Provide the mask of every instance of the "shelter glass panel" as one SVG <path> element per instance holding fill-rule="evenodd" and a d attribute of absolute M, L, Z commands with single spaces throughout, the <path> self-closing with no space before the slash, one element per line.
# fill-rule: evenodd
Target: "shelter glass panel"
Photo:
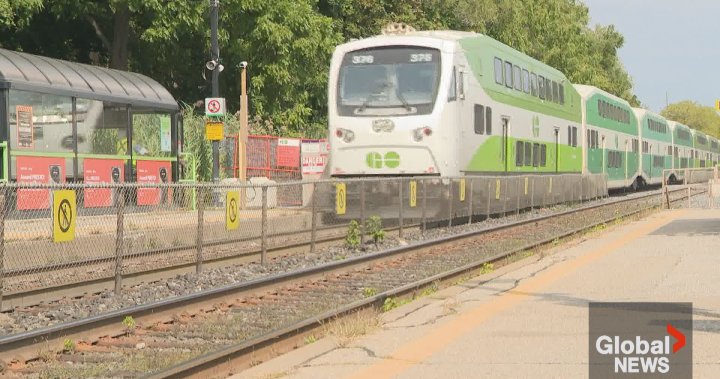
<path fill-rule="evenodd" d="M 132 151 L 134 156 L 159 157 L 171 157 L 172 153 L 172 144 L 171 117 L 169 113 L 144 113 L 134 112 L 132 115 Z"/>

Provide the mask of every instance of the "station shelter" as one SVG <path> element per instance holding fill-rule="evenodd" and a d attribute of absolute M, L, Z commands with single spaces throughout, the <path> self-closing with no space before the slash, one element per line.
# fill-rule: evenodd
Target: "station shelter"
<path fill-rule="evenodd" d="M 179 134 L 181 121 L 178 104 L 171 94 L 155 80 L 140 74 L 77 63 L 7 50 L 0 48 L 0 148 L 3 152 L 0 179 L 5 182 L 30 183 L 120 183 L 124 182 L 157 183 L 176 181 L 178 176 Z M 17 191 L 16 205 L 18 210 L 48 209 L 49 195 L 48 190 L 26 189 Z M 84 208 L 108 207 L 113 204 L 113 190 L 100 188 L 83 190 L 81 203 Z M 139 205 L 152 205 L 164 200 L 161 189 L 148 188 L 137 191 L 134 200 Z"/>

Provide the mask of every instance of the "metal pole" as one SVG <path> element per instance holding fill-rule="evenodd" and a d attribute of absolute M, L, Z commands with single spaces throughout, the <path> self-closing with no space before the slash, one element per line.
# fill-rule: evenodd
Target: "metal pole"
<path fill-rule="evenodd" d="M 516 193 L 516 215 L 519 215 L 520 211 L 520 206 L 521 188 L 521 182 L 520 177 L 517 178 Z"/>
<path fill-rule="evenodd" d="M 453 187 L 453 181 L 454 180 L 450 179 L 449 186 L 448 203 L 449 201 L 448 207 L 449 205 L 448 223 L 448 227 L 452 227 L 453 209 L 454 194 Z"/>
<path fill-rule="evenodd" d="M 426 212 L 427 198 L 427 180 L 422 180 L 422 187 L 423 195 L 421 215 L 422 219 L 422 234 L 424 235 L 427 228 Z"/>
<path fill-rule="evenodd" d="M 360 227 L 362 232 L 360 234 L 360 247 L 364 246 L 365 242 L 365 230 L 364 232 L 366 218 L 365 213 L 365 181 L 360 182 Z M 346 198 L 347 200 L 347 195 Z"/>
<path fill-rule="evenodd" d="M 534 211 L 534 195 L 535 189 L 534 191 L 535 184 L 534 186 L 536 177 L 533 176 L 533 179 L 530 184 L 531 188 L 531 206 L 530 208 L 531 212 Z"/>
<path fill-rule="evenodd" d="M 261 234 L 261 246 L 262 250 L 261 255 L 261 265 L 265 265 L 266 261 L 267 247 L 266 241 L 267 235 L 267 191 L 268 187 L 263 185 L 262 190 L 262 214 L 261 229 L 262 227 Z"/>
<path fill-rule="evenodd" d="M 399 227 L 398 234 L 399 238 L 403 239 L 403 234 L 404 208 L 403 191 L 403 187 L 405 183 L 404 180 L 400 179 L 399 184 L 399 188 L 398 192 L 399 198 Z"/>
<path fill-rule="evenodd" d="M 487 184 L 488 190 L 487 194 L 486 213 L 486 219 L 489 219 L 490 217 L 490 211 L 491 193 L 492 189 L 491 188 L 491 184 L 492 180 L 488 180 L 488 186 Z"/>
<path fill-rule="evenodd" d="M 4 186 L 0 195 L 0 310 L 2 310 L 2 303 L 4 292 L 4 281 L 5 267 L 4 263 L 5 247 L 5 221 L 7 213 L 6 210 L 6 189 Z"/>
<path fill-rule="evenodd" d="M 210 0 L 210 12 L 211 34 L 211 60 L 215 62 L 215 66 L 212 72 L 212 97 L 219 97 L 219 53 L 218 30 L 218 16 L 219 0 Z M 213 181 L 217 182 L 219 179 L 219 141 L 212 141 L 212 150 L 213 162 L 212 173 Z"/>
<path fill-rule="evenodd" d="M 469 189 L 468 210 L 468 225 L 472 224 L 473 216 L 473 185 L 474 181 L 471 177 L 470 182 Z"/>
<path fill-rule="evenodd" d="M 116 237 L 115 282 L 115 286 L 114 290 L 115 294 L 120 294 L 122 286 L 122 262 L 124 251 L 124 218 L 125 196 L 125 189 L 120 187 L 117 192 L 118 196 L 117 205 L 116 228 Z"/>
<path fill-rule="evenodd" d="M 316 189 L 317 187 L 315 181 L 312 184 L 312 190 L 311 227 L 311 243 L 310 252 L 313 253 L 315 252 L 316 239 L 317 225 L 316 212 L 317 214 L 317 194 Z"/>
<path fill-rule="evenodd" d="M 204 218 L 204 214 L 206 189 L 202 187 L 198 189 L 198 195 L 196 200 L 197 204 L 196 206 L 198 214 L 197 228 L 196 237 L 196 273 L 202 272 L 203 259 L 202 254 L 203 246 Z"/>

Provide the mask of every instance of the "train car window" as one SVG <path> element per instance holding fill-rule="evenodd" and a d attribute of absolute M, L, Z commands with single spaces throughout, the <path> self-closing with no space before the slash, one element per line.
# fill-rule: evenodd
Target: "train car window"
<path fill-rule="evenodd" d="M 475 134 L 485 134 L 485 123 L 484 106 L 476 104 L 474 107 L 474 130 Z"/>
<path fill-rule="evenodd" d="M 516 167 L 519 167 L 523 165 L 524 159 L 524 155 L 523 157 L 524 151 L 524 142 L 520 141 L 516 141 L 515 155 L 516 155 L 515 159 L 515 163 Z"/>
<path fill-rule="evenodd" d="M 668 156 L 672 156 L 672 146 L 668 146 L 667 153 Z"/>
<path fill-rule="evenodd" d="M 540 159 L 540 165 L 543 167 L 547 166 L 546 165 L 546 153 L 547 147 L 544 143 L 542 146 L 541 144 Z"/>
<path fill-rule="evenodd" d="M 537 76 L 535 73 L 531 73 L 530 75 L 531 79 L 531 95 L 534 96 L 538 96 L 538 87 Z"/>
<path fill-rule="evenodd" d="M 560 102 L 559 95 L 559 90 L 557 82 L 553 81 L 552 80 L 553 96 L 554 100 L 557 104 L 558 103 Z"/>
<path fill-rule="evenodd" d="M 524 144 L 524 165 L 529 167 L 532 163 L 532 145 L 529 141 Z"/>
<path fill-rule="evenodd" d="M 456 74 L 456 70 L 457 69 L 453 68 L 451 80 L 451 82 L 448 89 L 448 102 L 456 101 L 457 99 L 457 85 Z"/>
<path fill-rule="evenodd" d="M 539 98 L 544 100 L 546 98 L 545 95 L 545 81 L 544 77 L 540 75 L 538 78 L 538 82 Z"/>
<path fill-rule="evenodd" d="M 511 88 L 513 88 L 513 82 L 512 84 L 513 78 L 513 64 L 510 62 L 506 61 L 505 64 L 505 83 L 506 87 Z"/>
<path fill-rule="evenodd" d="M 533 146 L 533 150 L 532 154 L 533 158 L 533 167 L 538 167 L 540 164 L 540 144 L 538 143 L 534 143 Z"/>
<path fill-rule="evenodd" d="M 519 66 L 515 65 L 514 68 L 514 86 L 516 90 L 521 91 L 522 91 L 522 85 L 521 70 Z"/>
<path fill-rule="evenodd" d="M 492 133 L 492 108 L 490 107 L 486 107 L 485 114 L 485 131 L 487 135 L 491 135 Z"/>
<path fill-rule="evenodd" d="M 502 59 L 495 57 L 494 61 L 495 65 L 495 79 L 496 83 L 501 85 L 504 83 L 503 72 L 503 63 Z"/>
<path fill-rule="evenodd" d="M 573 127 L 573 146 L 576 147 L 578 146 L 578 131 L 577 127 Z"/>
<path fill-rule="evenodd" d="M 545 82 L 546 98 L 547 99 L 552 102 L 554 102 L 551 80 L 549 78 L 545 78 Z"/>
<path fill-rule="evenodd" d="M 568 140 L 567 144 L 568 146 L 572 146 L 572 127 L 570 126 L 568 126 Z"/>
<path fill-rule="evenodd" d="M 560 104 L 564 105 L 565 104 L 565 100 L 564 85 L 560 84 L 559 86 L 559 90 Z"/>
<path fill-rule="evenodd" d="M 458 73 L 458 98 L 462 100 L 463 99 L 465 99 L 464 82 L 464 73 L 461 69 Z"/>
<path fill-rule="evenodd" d="M 523 91 L 526 93 L 530 94 L 530 80 L 529 71 L 525 69 L 523 69 Z"/>
<path fill-rule="evenodd" d="M 588 148 L 590 148 L 592 147 L 592 131 L 588 130 L 586 134 L 586 138 L 587 142 L 586 141 Z"/>

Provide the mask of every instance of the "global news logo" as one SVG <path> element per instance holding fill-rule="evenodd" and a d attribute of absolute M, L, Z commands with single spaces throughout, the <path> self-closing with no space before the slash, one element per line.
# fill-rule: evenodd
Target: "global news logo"
<path fill-rule="evenodd" d="M 671 379 L 692 377 L 692 303 L 632 303 L 589 303 L 589 329 L 588 340 L 589 362 L 589 379 L 634 378 L 656 378 Z"/>
<path fill-rule="evenodd" d="M 686 339 L 684 335 L 670 324 L 666 324 L 668 335 L 662 339 L 646 340 L 641 336 L 635 336 L 634 340 L 623 339 L 619 336 L 613 336 L 603 335 L 597 338 L 595 345 L 597 352 L 602 355 L 614 355 L 614 373 L 660 373 L 664 374 L 670 372 L 670 353 L 676 353 L 686 345 Z M 677 341 L 671 345 L 671 336 Z"/>

